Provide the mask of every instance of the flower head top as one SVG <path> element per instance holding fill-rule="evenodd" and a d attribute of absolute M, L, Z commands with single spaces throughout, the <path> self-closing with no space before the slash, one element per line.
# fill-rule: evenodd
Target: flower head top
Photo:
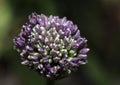
<path fill-rule="evenodd" d="M 48 78 L 52 79 L 56 79 L 64 77 L 71 73 L 71 71 L 73 71 L 77 69 L 81 64 L 86 64 L 86 58 L 87 54 L 86 53 L 90 50 L 86 47 L 87 45 L 87 41 L 86 39 L 81 37 L 80 35 L 80 31 L 78 30 L 77 26 L 73 24 L 73 22 L 66 19 L 66 17 L 60 19 L 58 16 L 50 16 L 48 17 L 44 15 L 43 14 L 39 15 L 36 13 L 31 13 L 33 14 L 29 16 L 29 23 L 27 23 L 22 27 L 21 32 L 18 36 L 14 38 L 15 49 L 20 53 L 22 62 L 20 63 L 24 65 L 25 65 L 34 70 L 39 72 L 42 75 Z"/>

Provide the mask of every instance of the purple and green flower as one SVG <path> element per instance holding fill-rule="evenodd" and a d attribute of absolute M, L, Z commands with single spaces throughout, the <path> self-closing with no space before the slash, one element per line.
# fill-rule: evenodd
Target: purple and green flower
<path fill-rule="evenodd" d="M 66 17 L 62 18 L 60 18 L 57 16 L 52 16 L 52 15 L 48 17 L 44 15 L 43 14 L 39 15 L 36 13 L 32 13 L 29 17 L 29 22 L 23 25 L 21 31 L 21 32 L 18 36 L 13 39 L 15 49 L 20 53 L 22 62 L 20 63 L 36 71 L 42 75 L 50 79 L 55 79 L 62 78 L 66 76 L 77 69 L 81 64 L 85 64 L 87 63 L 86 56 L 87 58 L 87 53 L 89 50 L 89 48 L 87 48 L 87 40 L 84 38 L 80 36 L 80 32 L 76 24 L 75 26 L 72 21 L 67 20 Z"/>

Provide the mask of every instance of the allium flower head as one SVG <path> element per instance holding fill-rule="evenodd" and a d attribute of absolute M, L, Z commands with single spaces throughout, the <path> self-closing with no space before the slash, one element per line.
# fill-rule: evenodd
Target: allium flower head
<path fill-rule="evenodd" d="M 78 30 L 77 26 L 73 24 L 73 22 L 66 19 L 66 17 L 62 18 L 60 18 L 57 16 L 52 16 L 52 15 L 48 17 L 44 15 L 43 14 L 39 15 L 36 13 L 32 13 L 29 17 L 29 22 L 23 25 L 21 31 L 21 33 L 16 37 L 15 37 L 13 41 L 14 41 L 15 49 L 20 53 L 22 62 L 20 63 L 24 65 L 25 65 L 34 70 L 38 72 L 42 75 L 48 78 L 52 79 L 56 79 L 64 77 L 71 73 L 71 72 L 75 70 L 82 64 L 86 64 L 86 53 L 90 50 L 86 47 L 87 45 L 87 41 L 86 39 L 81 37 L 80 35 L 80 31 Z"/>

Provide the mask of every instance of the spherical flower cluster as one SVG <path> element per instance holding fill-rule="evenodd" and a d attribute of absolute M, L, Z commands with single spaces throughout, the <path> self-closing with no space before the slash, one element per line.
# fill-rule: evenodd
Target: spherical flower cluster
<path fill-rule="evenodd" d="M 80 31 L 78 30 L 77 26 L 73 24 L 73 22 L 66 19 L 66 17 L 62 18 L 60 18 L 57 16 L 52 16 L 52 15 L 48 17 L 44 15 L 43 14 L 39 15 L 36 13 L 32 13 L 29 17 L 29 22 L 23 25 L 21 32 L 18 36 L 13 39 L 15 47 L 16 50 L 20 53 L 22 62 L 20 63 L 24 65 L 25 65 L 41 74 L 42 75 L 48 78 L 52 79 L 56 79 L 64 77 L 71 73 L 71 72 L 75 70 L 82 64 L 86 64 L 86 58 L 87 54 L 86 54 L 89 50 L 90 49 L 86 47 L 87 45 L 87 41 L 86 39 L 81 37 L 80 35 Z"/>

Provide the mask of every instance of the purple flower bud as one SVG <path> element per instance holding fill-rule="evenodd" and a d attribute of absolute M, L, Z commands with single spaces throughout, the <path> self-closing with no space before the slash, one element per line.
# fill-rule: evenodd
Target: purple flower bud
<path fill-rule="evenodd" d="M 86 54 L 89 50 L 88 48 L 84 48 L 80 50 L 81 55 L 82 54 Z"/>
<path fill-rule="evenodd" d="M 36 56 L 28 56 L 28 59 L 33 60 L 38 60 L 38 57 Z"/>
<path fill-rule="evenodd" d="M 49 69 L 52 74 L 55 74 L 57 71 L 57 69 L 56 69 L 53 67 Z"/>
<path fill-rule="evenodd" d="M 21 64 L 26 65 L 30 64 L 29 63 L 29 61 L 27 60 L 25 60 L 21 62 Z"/>
<path fill-rule="evenodd" d="M 80 65 L 78 63 L 70 62 L 71 66 L 74 68 L 74 67 L 78 67 Z"/>
<path fill-rule="evenodd" d="M 71 62 L 78 63 L 80 59 L 81 58 L 76 57 L 74 58 L 72 58 Z"/>
<path fill-rule="evenodd" d="M 20 63 L 27 66 L 35 70 L 42 75 L 48 78 L 53 79 L 63 78 L 64 77 L 71 73 L 71 72 L 76 70 L 80 65 L 81 64 L 86 64 L 87 61 L 86 60 L 87 52 L 90 50 L 86 47 L 87 45 L 87 41 L 86 39 L 81 37 L 80 35 L 80 31 L 78 29 L 77 25 L 74 25 L 72 21 L 68 20 L 67 19 L 66 17 L 62 18 L 60 18 L 57 16 L 52 16 L 52 15 L 48 17 L 44 15 L 43 14 L 39 15 L 36 13 L 32 13 L 29 17 L 29 22 L 24 24 L 19 35 L 13 39 L 15 49 L 20 53 L 22 62 Z"/>

